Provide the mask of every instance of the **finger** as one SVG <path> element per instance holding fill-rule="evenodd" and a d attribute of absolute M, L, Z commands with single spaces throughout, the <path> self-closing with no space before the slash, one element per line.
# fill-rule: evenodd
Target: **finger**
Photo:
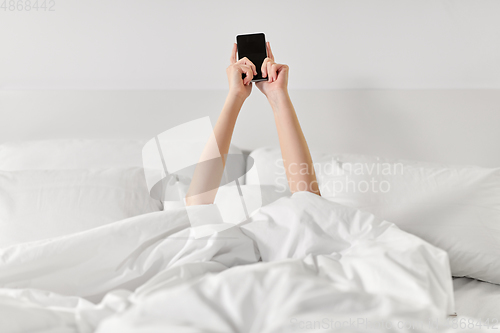
<path fill-rule="evenodd" d="M 253 74 L 253 69 L 248 65 L 242 65 L 240 66 L 241 72 L 246 74 L 246 76 L 243 81 L 243 84 L 246 85 L 252 81 L 254 75 Z"/>
<path fill-rule="evenodd" d="M 280 64 L 278 69 L 277 72 L 279 73 L 288 71 L 288 67 L 289 69 L 288 65 L 284 64 Z"/>
<path fill-rule="evenodd" d="M 252 67 L 253 75 L 257 75 L 257 72 L 256 67 L 251 61 L 250 64 L 251 69 Z"/>
<path fill-rule="evenodd" d="M 245 75 L 245 77 L 243 79 L 243 84 L 246 85 L 248 81 L 249 76 L 248 71 L 249 71 L 249 67 L 246 65 L 242 64 L 238 64 L 238 69 L 240 73 L 244 73 Z"/>
<path fill-rule="evenodd" d="M 273 82 L 277 80 L 278 74 L 278 70 L 279 66 L 282 66 L 280 65 L 275 63 L 271 65 L 272 80 Z"/>
<path fill-rule="evenodd" d="M 268 81 L 271 82 L 272 82 L 272 68 L 273 62 L 269 61 L 267 64 L 267 69 Z"/>
<path fill-rule="evenodd" d="M 289 69 L 288 65 L 284 64 L 278 64 L 277 67 L 276 74 L 277 72 L 277 77 L 280 76 L 284 76 L 286 81 L 289 79 L 287 79 L 288 75 L 288 69 Z"/>
<path fill-rule="evenodd" d="M 254 75 L 257 75 L 256 66 L 246 57 L 244 57 L 237 62 L 243 64 L 250 66 L 252 68 Z"/>
<path fill-rule="evenodd" d="M 262 76 L 263 78 L 267 77 L 267 63 L 271 61 L 273 61 L 269 58 L 265 58 L 261 67 Z"/>
<path fill-rule="evenodd" d="M 267 42 L 267 47 L 268 57 L 271 58 L 274 62 L 274 56 L 271 49 L 270 42 Z"/>
<path fill-rule="evenodd" d="M 233 47 L 230 58 L 230 64 L 235 64 L 237 61 L 237 44 L 235 43 L 234 42 Z"/>

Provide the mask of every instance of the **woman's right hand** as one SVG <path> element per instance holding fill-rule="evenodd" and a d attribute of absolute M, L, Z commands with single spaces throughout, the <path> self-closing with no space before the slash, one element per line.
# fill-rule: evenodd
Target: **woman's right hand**
<path fill-rule="evenodd" d="M 257 74 L 256 67 L 249 59 L 245 57 L 237 61 L 237 45 L 238 44 L 234 43 L 230 59 L 230 64 L 226 70 L 227 75 L 229 84 L 229 94 L 234 97 L 239 98 L 246 99 L 250 95 L 252 88 L 252 82 L 253 76 Z M 242 75 L 243 73 L 247 75 L 243 80 Z"/>

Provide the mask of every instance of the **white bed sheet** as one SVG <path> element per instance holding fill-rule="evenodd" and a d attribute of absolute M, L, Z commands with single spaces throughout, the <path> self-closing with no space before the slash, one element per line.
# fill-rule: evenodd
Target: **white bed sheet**
<path fill-rule="evenodd" d="M 491 319 L 496 320 L 498 329 L 500 332 L 500 285 L 490 283 L 468 278 L 454 278 L 453 282 L 455 299 L 456 311 L 458 317 L 464 316 L 484 320 Z"/>

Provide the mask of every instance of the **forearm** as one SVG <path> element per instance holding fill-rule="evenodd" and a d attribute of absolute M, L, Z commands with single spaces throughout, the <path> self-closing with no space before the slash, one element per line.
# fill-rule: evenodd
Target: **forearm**
<path fill-rule="evenodd" d="M 290 189 L 292 193 L 300 191 L 308 191 L 320 195 L 320 193 L 312 160 L 309 149 L 296 114 L 294 107 L 287 92 L 285 91 L 268 96 L 269 102 L 273 110 L 279 138 L 283 161 Z"/>
<path fill-rule="evenodd" d="M 200 158 L 200 162 L 195 170 L 191 184 L 186 197 L 186 205 L 192 205 L 210 204 L 213 203 L 222 177 L 227 155 L 238 114 L 245 99 L 229 94 L 213 130 L 213 135 L 205 147 Z M 218 158 L 213 158 L 217 156 L 221 156 Z"/>
<path fill-rule="evenodd" d="M 217 143 L 220 155 L 224 157 L 223 161 L 225 162 L 225 157 L 229 150 L 230 144 L 236 121 L 242 106 L 244 102 L 244 98 L 239 97 L 231 95 L 228 95 L 222 110 L 216 123 L 214 127 L 214 133 Z"/>

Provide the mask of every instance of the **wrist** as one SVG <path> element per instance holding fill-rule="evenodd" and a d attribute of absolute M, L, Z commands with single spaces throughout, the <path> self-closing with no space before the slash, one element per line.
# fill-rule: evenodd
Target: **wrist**
<path fill-rule="evenodd" d="M 224 109 L 228 110 L 232 113 L 239 113 L 240 110 L 243 104 L 247 97 L 237 94 L 228 93 L 225 103 L 225 107 Z"/>
<path fill-rule="evenodd" d="M 246 99 L 248 97 L 246 93 L 247 92 L 234 92 L 230 90 L 227 97 L 227 100 L 234 103 L 239 103 L 243 104 L 243 103 Z"/>
<path fill-rule="evenodd" d="M 287 90 L 280 90 L 271 93 L 267 95 L 267 98 L 273 109 L 274 110 L 275 110 L 281 105 L 283 105 L 283 103 L 287 103 L 290 99 L 289 95 Z"/>

